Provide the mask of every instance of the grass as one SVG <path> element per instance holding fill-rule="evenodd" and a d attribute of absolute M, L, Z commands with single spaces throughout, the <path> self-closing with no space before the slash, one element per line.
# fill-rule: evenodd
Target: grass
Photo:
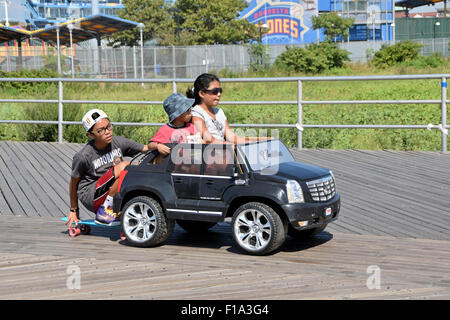
<path fill-rule="evenodd" d="M 308 148 L 360 149 L 425 150 L 441 150 L 441 131 L 416 130 L 344 129 L 320 129 L 310 128 L 303 131 L 303 147 Z M 419 105 L 415 104 L 401 105 L 312 105 L 304 104 L 303 109 L 303 124 L 438 124 L 442 121 L 440 105 Z M 425 100 L 439 100 L 441 96 L 440 80 L 369 81 L 338 81 L 316 82 L 304 81 L 303 86 L 303 100 L 408 100 L 412 99 Z M 144 88 L 139 84 L 73 84 L 67 83 L 64 87 L 64 99 L 91 100 L 164 100 L 172 91 L 171 84 L 146 84 Z M 66 104 L 64 108 L 64 119 L 68 121 L 80 121 L 86 111 L 95 107 L 103 109 L 114 122 L 140 122 L 163 123 L 167 121 L 167 117 L 161 105 L 112 105 Z M 224 90 L 222 101 L 269 100 L 297 100 L 297 84 L 293 82 L 276 83 L 221 83 Z M 297 105 L 269 105 L 235 106 L 221 105 L 230 123 L 286 123 L 293 124 L 297 122 Z M 323 76 L 330 76 L 450 73 L 449 63 L 433 68 L 402 65 L 383 70 L 374 69 L 365 64 L 351 64 L 344 68 L 327 71 Z M 24 119 L 57 120 L 57 106 L 53 104 L 1 104 L 0 109 L 0 119 Z M 57 140 L 57 126 L 39 125 L 2 124 L 0 128 L 1 140 Z M 0 92 L 0 98 L 31 98 L 56 99 L 58 90 L 56 86 L 50 86 L 44 91 L 28 90 L 22 93 L 10 88 Z M 122 135 L 143 143 L 147 142 L 159 128 L 153 127 L 131 127 L 115 126 L 115 135 Z M 87 142 L 82 126 L 64 126 L 64 139 L 73 142 Z M 267 70 L 246 74 L 221 73 L 220 77 L 269 77 L 287 76 L 278 70 Z M 297 145 L 297 129 L 279 129 L 279 136 L 289 146 Z M 178 91 L 184 93 L 190 84 L 178 84 Z M 275 135 L 276 131 L 268 130 L 268 134 Z"/>

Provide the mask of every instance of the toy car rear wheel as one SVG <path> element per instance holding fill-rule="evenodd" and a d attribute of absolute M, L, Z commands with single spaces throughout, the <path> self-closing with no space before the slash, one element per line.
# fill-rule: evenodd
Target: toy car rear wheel
<path fill-rule="evenodd" d="M 257 202 L 250 202 L 239 207 L 235 212 L 232 219 L 232 234 L 235 241 L 240 247 L 248 253 L 255 255 L 262 255 L 267 254 L 279 248 L 284 243 L 286 236 L 286 224 L 278 214 L 269 206 L 265 204 Z"/>
<path fill-rule="evenodd" d="M 187 220 L 176 220 L 177 224 L 183 229 L 188 232 L 193 232 L 198 233 L 205 232 L 217 224 L 214 222 L 197 221 Z"/>
<path fill-rule="evenodd" d="M 126 203 L 122 211 L 121 220 L 122 231 L 127 240 L 133 245 L 141 247 L 148 247 L 157 245 L 164 241 L 169 237 L 173 230 L 175 222 L 173 219 L 168 219 L 164 213 L 159 203 L 155 199 L 145 196 L 139 196 L 134 198 L 133 198 Z"/>

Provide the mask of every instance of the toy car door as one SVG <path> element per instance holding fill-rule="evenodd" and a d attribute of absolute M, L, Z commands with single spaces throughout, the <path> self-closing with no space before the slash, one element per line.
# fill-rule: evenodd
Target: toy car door
<path fill-rule="evenodd" d="M 234 178 L 235 162 L 233 149 L 233 145 L 227 144 L 221 144 L 219 145 L 208 145 L 204 146 L 203 153 L 204 168 L 203 175 L 200 182 L 200 189 L 199 200 L 221 200 L 224 192 L 227 187 L 234 184 Z"/>
<path fill-rule="evenodd" d="M 199 188 L 201 176 L 201 166 L 202 162 L 201 145 L 195 145 L 181 144 L 173 147 L 171 154 L 171 160 L 173 164 L 173 167 L 171 175 L 175 192 L 178 199 L 193 199 L 197 200 L 199 195 Z"/>

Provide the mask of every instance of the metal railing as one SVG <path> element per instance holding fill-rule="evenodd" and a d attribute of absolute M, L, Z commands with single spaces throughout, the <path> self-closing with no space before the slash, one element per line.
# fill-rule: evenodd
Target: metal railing
<path fill-rule="evenodd" d="M 264 128 L 297 128 L 297 142 L 298 149 L 302 149 L 303 141 L 303 129 L 308 128 L 335 128 L 339 129 L 346 128 L 369 129 L 414 129 L 441 130 L 441 150 L 447 153 L 447 137 L 448 133 L 447 116 L 447 80 L 450 74 L 433 74 L 429 75 L 400 75 L 378 76 L 350 76 L 328 77 L 289 77 L 267 78 L 223 78 L 220 82 L 227 83 L 278 82 L 297 82 L 297 100 L 275 101 L 221 101 L 221 105 L 297 105 L 297 121 L 293 124 L 230 124 L 231 127 Z M 437 125 L 432 124 L 414 125 L 369 125 L 303 124 L 303 106 L 306 104 L 414 104 L 437 104 L 441 106 L 441 123 Z M 359 81 L 396 80 L 422 80 L 424 79 L 439 79 L 441 88 L 441 99 L 437 100 L 304 100 L 303 93 L 303 82 L 342 81 Z M 63 125 L 80 125 L 82 121 L 63 121 L 63 104 L 104 104 L 161 105 L 163 101 L 121 101 L 89 100 L 64 100 L 64 83 L 172 83 L 172 92 L 177 92 L 177 83 L 193 83 L 195 79 L 83 79 L 51 78 L 0 78 L 0 82 L 49 82 L 58 83 L 58 98 L 49 100 L 33 99 L 0 99 L 0 103 L 53 103 L 58 104 L 58 121 L 17 120 L 0 120 L 1 123 L 41 124 L 58 125 L 58 142 L 63 142 Z M 147 123 L 113 122 L 114 125 L 131 126 L 162 126 L 164 123 Z"/>

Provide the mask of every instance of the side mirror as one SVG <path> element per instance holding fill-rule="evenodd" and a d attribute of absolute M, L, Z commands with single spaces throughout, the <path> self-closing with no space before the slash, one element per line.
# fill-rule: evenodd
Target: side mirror
<path fill-rule="evenodd" d="M 234 176 L 235 177 L 234 184 L 237 185 L 248 185 L 249 177 L 247 173 L 241 174 L 235 173 Z"/>

